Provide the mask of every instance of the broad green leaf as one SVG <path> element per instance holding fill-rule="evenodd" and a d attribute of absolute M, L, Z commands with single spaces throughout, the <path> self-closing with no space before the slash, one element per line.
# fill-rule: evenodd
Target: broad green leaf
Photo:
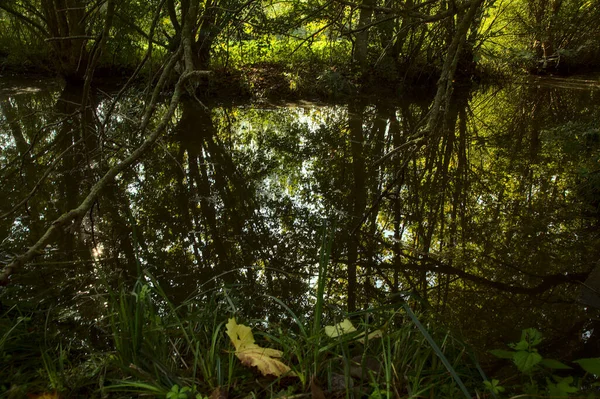
<path fill-rule="evenodd" d="M 262 348 L 255 343 L 251 329 L 244 325 L 237 325 L 235 318 L 230 318 L 226 326 L 226 333 L 230 338 L 236 350 L 235 354 L 244 365 L 251 367 L 257 367 L 263 375 L 273 375 L 278 377 L 284 374 L 291 375 L 295 375 L 288 366 L 275 358 L 281 357 L 282 352 L 278 350 L 266 348 Z"/>
<path fill-rule="evenodd" d="M 339 323 L 333 326 L 326 326 L 325 331 L 326 335 L 333 338 L 350 333 L 357 331 L 349 319 L 346 319 Z"/>
<path fill-rule="evenodd" d="M 522 331 L 521 341 L 525 341 L 529 343 L 529 345 L 534 346 L 535 346 L 542 342 L 543 338 L 541 333 L 537 330 L 533 328 L 529 328 Z"/>
<path fill-rule="evenodd" d="M 571 369 L 573 368 L 557 360 L 551 359 L 542 359 L 539 364 L 547 368 L 554 369 Z"/>
<path fill-rule="evenodd" d="M 519 370 L 524 373 L 529 373 L 533 368 L 536 365 L 542 360 L 542 356 L 535 352 L 519 351 L 514 354 L 513 361 Z"/>
<path fill-rule="evenodd" d="M 356 332 L 357 330 L 353 325 L 350 320 L 346 319 L 339 323 L 333 326 L 326 326 L 325 331 L 326 335 L 332 338 L 335 338 L 344 335 Z M 364 332 L 360 334 L 356 335 L 355 339 L 360 343 L 364 344 L 366 340 L 369 340 L 382 337 L 384 333 L 380 330 L 374 330 L 365 337 L 366 333 Z"/>
<path fill-rule="evenodd" d="M 513 359 L 513 357 L 516 352 L 512 351 L 510 351 L 499 349 L 495 349 L 497 350 L 490 350 L 489 352 L 495 356 L 502 359 Z"/>
<path fill-rule="evenodd" d="M 585 371 L 591 374 L 598 375 L 600 375 L 600 358 L 583 358 L 585 359 L 580 359 L 573 362 L 579 364 Z"/>

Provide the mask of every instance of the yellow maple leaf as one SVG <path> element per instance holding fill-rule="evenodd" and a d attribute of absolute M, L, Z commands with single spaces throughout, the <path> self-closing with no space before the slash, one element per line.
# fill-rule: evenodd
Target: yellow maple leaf
<path fill-rule="evenodd" d="M 236 350 L 235 354 L 244 365 L 251 367 L 257 367 L 263 375 L 272 375 L 278 377 L 286 374 L 290 376 L 295 376 L 288 366 L 276 358 L 281 358 L 282 352 L 278 350 L 267 348 L 262 348 L 256 344 L 250 327 L 243 325 L 238 325 L 235 318 L 230 318 L 226 326 L 226 333 L 230 338 Z"/>

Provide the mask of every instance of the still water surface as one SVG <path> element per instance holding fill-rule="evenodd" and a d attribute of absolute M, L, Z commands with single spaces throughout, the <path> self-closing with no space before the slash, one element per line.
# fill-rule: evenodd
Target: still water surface
<path fill-rule="evenodd" d="M 456 90 L 441 133 L 420 135 L 432 98 L 409 98 L 356 100 L 343 104 L 298 103 L 274 106 L 263 103 L 234 105 L 184 100 L 165 134 L 139 164 L 122 175 L 101 196 L 82 223 L 61 235 L 49 249 L 14 277 L 2 296 L 5 306 L 17 301 L 34 307 L 60 309 L 61 319 L 67 326 L 91 326 L 104 301 L 97 287 L 122 281 L 131 285 L 142 270 L 155 277 L 175 304 L 192 298 L 199 303 L 216 291 L 225 292 L 243 315 L 276 321 L 280 316 L 272 297 L 278 298 L 297 313 L 311 315 L 324 230 L 333 242 L 325 292 L 330 314 L 391 304 L 394 292 L 416 291 L 444 324 L 480 348 L 515 341 L 521 328 L 536 327 L 543 331 L 556 352 L 581 357 L 599 356 L 595 310 L 578 303 L 581 283 L 600 260 L 599 230 L 600 214 L 600 97 L 596 81 L 548 79 L 475 90 Z M 3 80 L 0 85 L 0 174 L 2 194 L 0 205 L 0 262 L 32 245 L 59 215 L 77 206 L 105 171 L 142 143 L 144 136 L 137 130 L 138 116 L 145 103 L 143 93 L 126 96 L 107 120 L 110 95 L 99 89 L 85 112 L 80 112 L 81 89 L 56 82 Z"/>

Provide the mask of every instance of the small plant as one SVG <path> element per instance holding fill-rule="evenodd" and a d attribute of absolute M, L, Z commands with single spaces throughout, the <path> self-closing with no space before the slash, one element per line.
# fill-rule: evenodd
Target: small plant
<path fill-rule="evenodd" d="M 584 393 L 584 387 L 598 386 L 600 383 L 586 384 L 586 377 L 590 376 L 595 379 L 600 375 L 600 358 L 579 359 L 573 362 L 579 365 L 585 372 L 584 377 L 570 376 L 564 377 L 552 374 L 554 370 L 574 370 L 572 367 L 557 360 L 544 358 L 538 351 L 537 347 L 543 340 L 542 334 L 533 327 L 522 331 L 520 342 L 509 344 L 512 351 L 498 349 L 489 352 L 500 358 L 511 359 L 519 371 L 527 377 L 527 382 L 522 385 L 521 391 L 531 395 L 537 395 L 546 394 L 552 397 L 569 397 L 569 394 L 578 393 Z M 505 388 L 499 385 L 499 380 L 485 381 L 485 388 L 495 395 L 503 392 Z M 545 380 L 545 388 L 543 382 Z"/>
<path fill-rule="evenodd" d="M 176 383 L 166 395 L 166 399 L 187 399 L 192 397 L 195 399 L 208 399 L 208 397 L 204 396 L 199 393 L 196 393 L 195 396 L 190 396 L 193 395 L 196 389 L 188 387 L 180 387 Z"/>
<path fill-rule="evenodd" d="M 493 393 L 495 395 L 497 395 L 505 391 L 505 388 L 499 385 L 499 380 L 495 379 L 492 379 L 492 381 L 484 381 L 484 386 L 485 384 L 486 389 Z"/>

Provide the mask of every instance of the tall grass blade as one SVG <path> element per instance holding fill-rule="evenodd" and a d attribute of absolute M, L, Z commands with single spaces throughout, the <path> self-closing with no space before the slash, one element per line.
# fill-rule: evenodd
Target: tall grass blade
<path fill-rule="evenodd" d="M 327 275 L 327 269 L 331 252 L 331 251 L 335 229 L 335 225 L 333 224 L 328 235 L 328 231 L 327 226 L 324 226 L 320 254 L 318 277 L 317 292 L 316 294 L 317 298 L 315 309 L 313 329 L 313 333 L 315 336 L 319 334 L 321 327 L 321 323 L 324 297 L 324 293 Z"/>
<path fill-rule="evenodd" d="M 406 302 L 403 302 L 402 305 L 406 312 L 433 349 L 436 354 L 442 362 L 457 384 L 467 399 L 471 399 L 472 397 L 469 393 L 466 387 L 456 372 L 439 347 L 431 336 L 427 330 L 420 322 L 410 307 Z"/>

